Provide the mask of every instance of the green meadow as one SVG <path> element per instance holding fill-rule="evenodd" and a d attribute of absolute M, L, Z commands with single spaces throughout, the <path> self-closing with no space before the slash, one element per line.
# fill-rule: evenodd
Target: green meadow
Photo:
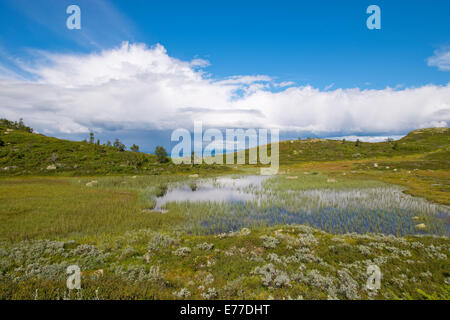
<path fill-rule="evenodd" d="M 367 143 L 313 139 L 280 142 L 280 173 L 257 183 L 240 184 L 258 174 L 257 166 L 238 166 L 176 165 L 170 162 L 160 164 L 155 156 L 137 152 L 121 151 L 105 145 L 60 140 L 33 133 L 26 127 L 3 121 L 0 129 L 0 299 L 446 299 L 450 299 L 449 168 L 450 129 L 417 129 L 398 141 Z M 82 271 L 81 290 L 68 290 L 66 268 L 77 264 Z M 371 289 L 366 286 L 371 275 L 367 268 L 375 264 L 381 272 L 380 288 Z"/>

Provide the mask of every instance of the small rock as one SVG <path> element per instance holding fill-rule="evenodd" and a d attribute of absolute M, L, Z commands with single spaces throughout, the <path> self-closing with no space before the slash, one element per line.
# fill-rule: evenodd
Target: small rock
<path fill-rule="evenodd" d="M 418 230 L 424 230 L 426 227 L 426 225 L 422 223 L 417 225 L 414 227 Z"/>
<path fill-rule="evenodd" d="M 297 179 L 298 179 L 298 176 L 287 176 L 286 179 L 292 180 Z"/>
<path fill-rule="evenodd" d="M 104 270 L 102 269 L 98 269 L 100 270 L 96 270 L 94 273 L 94 275 L 99 276 L 103 276 L 104 274 Z"/>
<path fill-rule="evenodd" d="M 93 186 L 98 184 L 98 181 L 95 180 L 87 183 L 86 182 L 86 186 L 89 187 L 93 187 Z"/>
<path fill-rule="evenodd" d="M 338 182 L 334 179 L 327 179 L 327 183 L 335 183 Z"/>
<path fill-rule="evenodd" d="M 200 176 L 197 174 L 193 174 L 189 175 L 189 178 L 197 178 Z"/>
<path fill-rule="evenodd" d="M 378 167 L 378 163 L 373 163 L 373 167 Z"/>
<path fill-rule="evenodd" d="M 56 166 L 53 164 L 48 166 L 47 166 L 46 170 L 56 170 Z"/>
<path fill-rule="evenodd" d="M 150 263 L 151 255 L 148 251 L 143 257 L 146 262 L 149 263 Z"/>

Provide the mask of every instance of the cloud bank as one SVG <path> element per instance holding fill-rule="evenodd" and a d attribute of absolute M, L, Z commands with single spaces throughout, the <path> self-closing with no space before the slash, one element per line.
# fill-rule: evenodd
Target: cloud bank
<path fill-rule="evenodd" d="M 123 43 L 121 47 L 85 55 L 41 53 L 41 57 L 33 63 L 19 66 L 24 70 L 33 75 L 32 80 L 20 80 L 0 68 L 0 117 L 15 119 L 23 117 L 26 122 L 41 132 L 54 135 L 86 133 L 90 130 L 101 132 L 120 130 L 172 130 L 176 128 L 192 128 L 194 120 L 203 122 L 204 126 L 223 128 L 275 128 L 291 132 L 309 132 L 321 136 L 356 135 L 383 135 L 401 133 L 422 127 L 448 126 L 450 119 L 450 84 L 445 86 L 429 85 L 416 88 L 372 90 L 350 89 L 319 90 L 310 86 L 296 86 L 289 82 L 276 82 L 272 77 L 265 75 L 238 75 L 224 79 L 216 79 L 204 70 L 209 62 L 199 59 L 184 61 L 169 56 L 162 44 L 149 47 L 142 44 Z"/>

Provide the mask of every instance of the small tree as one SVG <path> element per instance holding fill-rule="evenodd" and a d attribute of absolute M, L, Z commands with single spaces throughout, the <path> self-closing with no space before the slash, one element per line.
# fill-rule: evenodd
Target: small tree
<path fill-rule="evenodd" d="M 97 144 L 99 147 L 100 145 L 100 139 L 97 139 L 96 145 Z"/>
<path fill-rule="evenodd" d="M 155 154 L 159 163 L 164 163 L 169 161 L 166 150 L 161 146 L 157 146 L 155 150 Z"/>
<path fill-rule="evenodd" d="M 139 146 L 135 144 L 134 144 L 130 147 L 131 151 L 135 152 L 139 152 Z"/>
<path fill-rule="evenodd" d="M 358 138 L 355 143 L 355 146 L 358 147 L 361 145 L 361 142 Z"/>
<path fill-rule="evenodd" d="M 394 142 L 393 147 L 392 145 L 393 150 L 398 150 L 399 147 L 397 142 Z"/>
<path fill-rule="evenodd" d="M 113 145 L 115 149 L 116 149 L 121 152 L 125 151 L 126 146 L 121 142 L 120 141 L 119 139 L 116 139 Z"/>
<path fill-rule="evenodd" d="M 112 145 L 111 146 L 111 141 L 108 140 L 106 144 L 107 147 L 111 147 Z"/>
<path fill-rule="evenodd" d="M 94 133 L 92 132 L 90 132 L 89 143 L 94 144 Z"/>

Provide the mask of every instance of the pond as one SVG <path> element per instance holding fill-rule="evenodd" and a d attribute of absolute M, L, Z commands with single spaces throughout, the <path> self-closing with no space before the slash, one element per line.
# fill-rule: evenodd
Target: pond
<path fill-rule="evenodd" d="M 155 211 L 164 212 L 168 209 L 177 209 L 191 218 L 185 226 L 186 232 L 204 234 L 230 232 L 245 227 L 266 226 L 284 224 L 305 224 L 332 233 L 379 233 L 399 235 L 416 234 L 428 234 L 450 235 L 449 212 L 448 206 L 433 204 L 423 199 L 410 196 L 403 193 L 401 188 L 394 186 L 355 188 L 318 188 L 302 190 L 280 189 L 272 188 L 268 179 L 284 179 L 283 177 L 251 176 L 223 177 L 209 179 L 192 179 L 187 182 L 166 186 L 156 199 Z"/>
<path fill-rule="evenodd" d="M 167 188 L 160 196 L 156 198 L 156 205 L 154 211 L 163 211 L 166 203 L 173 202 L 192 201 L 190 202 L 204 201 L 236 203 L 257 200 L 257 195 L 253 192 L 257 189 L 261 189 L 262 182 L 268 178 L 267 176 L 253 176 L 252 175 L 239 177 L 222 177 L 211 179 L 192 181 L 187 184 L 176 185 L 175 187 Z"/>

